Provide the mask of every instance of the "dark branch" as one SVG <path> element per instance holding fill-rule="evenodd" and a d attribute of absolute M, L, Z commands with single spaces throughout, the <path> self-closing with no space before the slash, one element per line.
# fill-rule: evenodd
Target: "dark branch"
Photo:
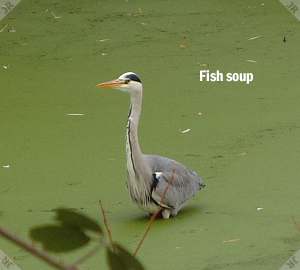
<path fill-rule="evenodd" d="M 100 243 L 89 252 L 77 260 L 72 264 L 75 266 L 77 266 L 81 264 L 87 260 L 91 257 L 95 255 L 100 249 L 101 247 L 101 243 Z"/>
<path fill-rule="evenodd" d="M 68 266 L 66 265 L 54 258 L 49 256 L 46 252 L 39 250 L 32 245 L 26 242 L 20 238 L 15 235 L 14 235 L 3 228 L 0 227 L 0 236 L 1 236 L 12 242 L 18 246 L 24 249 L 30 253 L 34 256 L 42 260 L 51 266 L 57 269 L 62 270 L 77 270 L 79 269 L 75 266 Z"/>
<path fill-rule="evenodd" d="M 107 219 L 103 206 L 101 200 L 99 200 L 99 202 L 103 218 L 104 223 L 108 236 L 111 247 L 113 248 L 113 244 L 112 233 L 109 225 Z"/>
<path fill-rule="evenodd" d="M 163 209 L 164 208 L 161 208 L 153 214 L 152 215 L 144 233 L 142 237 L 137 246 L 137 247 L 134 252 L 133 255 L 136 256 L 141 247 L 145 240 L 149 232 L 151 227 L 159 214 L 160 214 Z M 160 202 L 160 204 L 163 204 L 164 202 L 165 196 L 169 188 L 169 187 L 173 182 L 175 178 L 175 170 L 173 170 L 171 179 L 168 183 L 168 184 L 165 189 L 162 195 Z"/>

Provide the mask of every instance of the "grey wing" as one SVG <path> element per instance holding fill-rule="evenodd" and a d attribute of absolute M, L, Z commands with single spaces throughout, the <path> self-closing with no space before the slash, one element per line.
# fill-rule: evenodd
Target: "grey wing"
<path fill-rule="evenodd" d="M 152 197 L 156 202 L 160 204 L 162 197 L 164 198 L 161 206 L 167 208 L 171 208 L 175 209 L 179 208 L 182 204 L 190 198 L 195 195 L 198 190 L 205 186 L 203 181 L 200 176 L 197 175 L 197 173 L 187 168 L 183 165 L 176 161 L 168 158 L 154 155 L 145 155 L 145 158 L 152 170 L 152 172 L 156 178 L 156 181 L 153 189 L 152 190 Z"/>

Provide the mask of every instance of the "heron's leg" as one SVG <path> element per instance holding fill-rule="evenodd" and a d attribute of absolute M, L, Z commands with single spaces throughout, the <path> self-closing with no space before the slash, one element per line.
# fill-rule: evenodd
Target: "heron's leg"
<path fill-rule="evenodd" d="M 166 209 L 165 209 L 162 211 L 162 217 L 165 219 L 169 219 L 171 211 L 170 213 L 170 210 Z"/>

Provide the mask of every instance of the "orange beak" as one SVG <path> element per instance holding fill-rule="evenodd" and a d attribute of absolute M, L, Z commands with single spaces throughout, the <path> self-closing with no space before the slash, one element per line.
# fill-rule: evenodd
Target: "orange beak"
<path fill-rule="evenodd" d="M 96 87 L 101 88 L 116 89 L 121 88 L 124 83 L 122 80 L 117 80 L 119 79 L 110 81 L 97 84 Z"/>

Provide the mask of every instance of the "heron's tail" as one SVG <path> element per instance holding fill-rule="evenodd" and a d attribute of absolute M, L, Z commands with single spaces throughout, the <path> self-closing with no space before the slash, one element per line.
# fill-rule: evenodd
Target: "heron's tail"
<path fill-rule="evenodd" d="M 199 189 L 202 189 L 206 187 L 206 184 L 204 183 L 200 183 L 199 185 Z"/>
<path fill-rule="evenodd" d="M 199 190 L 204 189 L 202 188 L 206 187 L 206 185 L 201 177 L 199 177 Z"/>

